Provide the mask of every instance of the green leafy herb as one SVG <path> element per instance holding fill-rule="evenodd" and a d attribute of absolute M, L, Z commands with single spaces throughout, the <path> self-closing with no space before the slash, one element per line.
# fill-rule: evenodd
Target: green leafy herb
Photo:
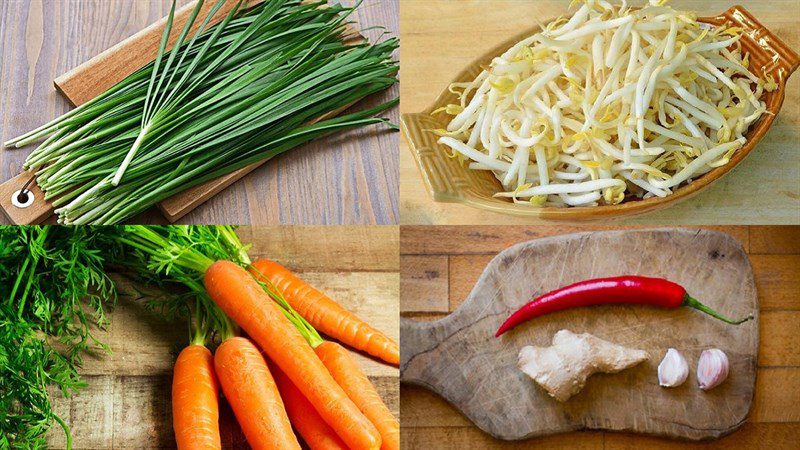
<path fill-rule="evenodd" d="M 41 338 L 30 324 L 13 319 L 14 313 L 5 305 L 0 305 L 0 448 L 38 449 L 45 447 L 45 435 L 54 420 L 61 425 L 67 435 L 67 448 L 71 448 L 71 438 L 69 429 L 64 421 L 53 412 L 48 388 L 51 384 L 59 387 L 64 395 L 84 386 L 74 367 L 66 357 L 56 351 Z"/>
<path fill-rule="evenodd" d="M 67 424 L 53 412 L 48 387 L 54 386 L 66 396 L 84 386 L 77 372 L 83 353 L 110 349 L 93 335 L 93 329 L 107 325 L 106 309 L 116 301 L 116 287 L 104 270 L 107 239 L 97 228 L 84 227 L 0 226 L 0 448 L 42 448 L 45 434 L 55 420 L 67 432 L 67 447 L 72 446 Z"/>

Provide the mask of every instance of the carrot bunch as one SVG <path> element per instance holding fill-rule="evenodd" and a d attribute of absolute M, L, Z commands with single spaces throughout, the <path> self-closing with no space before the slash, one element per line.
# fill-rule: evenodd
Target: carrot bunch
<path fill-rule="evenodd" d="M 198 333 L 176 361 L 173 389 L 173 417 L 179 449 L 219 449 L 217 384 L 228 400 L 248 441 L 253 448 L 300 448 L 291 424 L 311 448 L 399 449 L 399 424 L 347 350 L 336 343 L 323 341 L 315 327 L 351 346 L 396 364 L 399 354 L 396 343 L 326 297 L 324 301 L 304 301 L 304 296 L 320 299 L 323 295 L 292 275 L 284 268 L 269 260 L 252 263 L 232 227 L 155 227 L 127 226 L 116 239 L 135 256 L 140 271 L 184 284 L 196 295 L 195 316 L 203 318 L 223 341 L 213 355 L 204 345 L 208 332 Z M 288 281 L 281 290 L 272 282 L 274 276 Z M 236 336 L 239 326 L 249 338 Z"/>

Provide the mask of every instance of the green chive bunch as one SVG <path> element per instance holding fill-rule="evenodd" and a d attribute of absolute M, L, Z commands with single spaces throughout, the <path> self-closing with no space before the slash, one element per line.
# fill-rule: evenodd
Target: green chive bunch
<path fill-rule="evenodd" d="M 397 63 L 391 57 L 399 42 L 394 37 L 378 43 L 346 43 L 346 19 L 355 9 L 293 0 L 267 0 L 247 10 L 242 0 L 218 0 L 195 33 L 189 32 L 205 0 L 200 0 L 172 50 L 166 51 L 166 38 L 171 30 L 175 7 L 174 1 L 156 59 L 93 100 L 42 126 L 5 144 L 19 147 L 45 139 L 27 158 L 25 168 L 36 173 L 37 182 L 56 209 L 61 224 L 116 224 L 183 190 L 279 154 L 315 138 L 351 128 L 388 122 L 373 116 L 397 104 L 397 99 L 375 108 L 316 122 L 319 117 L 338 112 L 360 99 L 396 84 Z M 207 27 L 212 16 L 228 1 L 237 2 L 229 14 L 217 26 Z"/>

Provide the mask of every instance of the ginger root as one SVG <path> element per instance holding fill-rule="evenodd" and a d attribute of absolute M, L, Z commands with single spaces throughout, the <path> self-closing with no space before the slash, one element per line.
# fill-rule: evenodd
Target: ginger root
<path fill-rule="evenodd" d="M 650 358 L 646 351 L 631 349 L 608 342 L 587 333 L 578 335 L 568 330 L 560 330 L 553 337 L 552 346 L 548 347 L 525 346 L 519 352 L 518 367 L 547 391 L 549 395 L 562 403 L 579 392 L 584 386 L 588 377 L 597 372 L 615 373 L 638 364 Z"/>

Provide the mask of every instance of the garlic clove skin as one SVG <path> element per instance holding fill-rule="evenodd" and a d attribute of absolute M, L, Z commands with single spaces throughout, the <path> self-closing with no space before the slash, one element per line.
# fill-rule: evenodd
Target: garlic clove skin
<path fill-rule="evenodd" d="M 717 348 L 705 350 L 701 353 L 698 364 L 697 375 L 699 386 L 702 390 L 707 391 L 721 384 L 727 377 L 729 373 L 729 361 L 725 353 Z"/>
<path fill-rule="evenodd" d="M 665 387 L 675 387 L 684 383 L 688 377 L 689 369 L 687 361 L 680 352 L 673 348 L 669 348 L 658 367 L 658 378 L 660 386 Z"/>

